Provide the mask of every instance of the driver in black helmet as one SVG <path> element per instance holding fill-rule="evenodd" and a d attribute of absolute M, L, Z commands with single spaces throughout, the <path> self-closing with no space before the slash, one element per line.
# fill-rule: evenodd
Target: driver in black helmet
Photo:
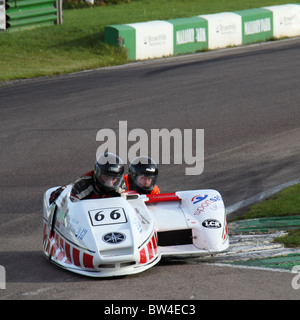
<path fill-rule="evenodd" d="M 76 180 L 72 188 L 70 198 L 74 201 L 86 199 L 92 199 L 112 197 L 118 197 L 124 190 L 122 187 L 124 171 L 124 165 L 122 160 L 116 155 L 112 153 L 106 152 L 99 156 L 95 164 L 94 170 L 91 171 L 85 174 Z"/>
<path fill-rule="evenodd" d="M 159 194 L 160 190 L 156 184 L 156 180 L 158 175 L 158 167 L 156 163 L 150 157 L 140 156 L 133 159 L 129 165 L 129 173 L 124 176 L 124 180 L 126 185 L 127 190 L 132 190 L 140 194 Z"/>

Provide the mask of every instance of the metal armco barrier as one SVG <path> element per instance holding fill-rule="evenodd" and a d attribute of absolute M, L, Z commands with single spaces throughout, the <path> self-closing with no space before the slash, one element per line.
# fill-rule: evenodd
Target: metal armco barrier
<path fill-rule="evenodd" d="M 62 23 L 62 18 L 60 2 L 51 0 L 6 0 L 5 6 L 6 10 L 6 31 L 13 31 L 36 28 L 36 27 L 53 25 Z"/>

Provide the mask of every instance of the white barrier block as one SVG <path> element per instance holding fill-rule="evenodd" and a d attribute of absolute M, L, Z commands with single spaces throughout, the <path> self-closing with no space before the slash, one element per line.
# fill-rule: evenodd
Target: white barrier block
<path fill-rule="evenodd" d="M 5 30 L 6 28 L 6 12 L 5 5 L 3 1 L 0 1 L 0 30 Z"/>
<path fill-rule="evenodd" d="M 210 49 L 223 48 L 229 46 L 234 46 L 242 44 L 242 25 L 241 16 L 234 13 L 226 12 L 222 13 L 203 15 L 198 16 L 205 19 L 208 21 L 208 48 Z"/>
<path fill-rule="evenodd" d="M 274 37 L 278 38 L 288 36 L 286 37 L 300 36 L 300 5 L 292 4 L 285 4 L 287 5 L 282 5 L 266 7 L 264 8 L 273 12 L 273 29 Z"/>
<path fill-rule="evenodd" d="M 136 31 L 136 60 L 142 59 L 155 58 L 166 56 L 173 55 L 173 26 L 171 23 L 164 21 L 151 21 L 147 22 L 143 22 L 139 23 L 129 24 L 127 25 L 133 27 Z"/>

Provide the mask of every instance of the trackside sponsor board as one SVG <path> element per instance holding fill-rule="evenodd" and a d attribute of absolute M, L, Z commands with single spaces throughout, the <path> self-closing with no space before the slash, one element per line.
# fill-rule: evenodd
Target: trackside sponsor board
<path fill-rule="evenodd" d="M 183 18 L 168 20 L 173 26 L 174 54 L 179 54 L 190 53 L 206 49 L 208 48 L 208 21 L 199 17 L 192 17 L 190 18 Z"/>
<path fill-rule="evenodd" d="M 6 29 L 6 18 L 5 5 L 4 0 L 0 0 L 0 31 Z"/>
<path fill-rule="evenodd" d="M 112 25 L 108 26 L 105 26 L 104 33 L 104 38 L 106 43 L 113 46 L 126 48 L 127 52 L 127 55 L 128 59 L 133 60 L 137 59 L 136 58 L 136 40 L 135 29 L 129 26 L 125 25 Z"/>
<path fill-rule="evenodd" d="M 173 55 L 173 27 L 171 23 L 164 21 L 151 21 L 145 22 L 131 24 L 127 25 L 134 28 L 136 32 L 136 59 L 139 60 Z"/>
<path fill-rule="evenodd" d="M 291 37 L 300 35 L 300 4 L 288 4 L 287 5 L 273 6 L 267 7 L 265 8 L 273 12 L 274 28 L 274 37 L 278 38 L 283 37 Z"/>
<path fill-rule="evenodd" d="M 264 41 L 273 38 L 273 15 L 271 11 L 266 9 L 248 9 L 250 10 L 245 10 L 234 12 L 242 17 L 242 42 L 243 44 L 256 42 L 260 41 Z"/>

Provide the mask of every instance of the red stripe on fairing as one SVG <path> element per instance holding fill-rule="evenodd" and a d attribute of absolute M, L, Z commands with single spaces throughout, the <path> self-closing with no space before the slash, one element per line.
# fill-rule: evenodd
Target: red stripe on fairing
<path fill-rule="evenodd" d="M 152 245 L 154 252 L 155 255 L 157 255 L 157 244 L 155 236 L 153 236 L 152 239 Z"/>
<path fill-rule="evenodd" d="M 93 256 L 86 253 L 83 253 L 83 261 L 84 267 L 89 268 L 94 268 L 93 261 Z"/>
<path fill-rule="evenodd" d="M 147 245 L 147 248 L 149 256 L 149 260 L 151 260 L 153 257 L 154 256 L 151 242 L 150 240 Z"/>
<path fill-rule="evenodd" d="M 51 248 L 51 256 L 55 256 L 56 252 L 58 249 L 58 248 L 55 242 L 54 242 Z"/>
<path fill-rule="evenodd" d="M 47 239 L 47 243 L 46 250 L 45 251 L 49 254 L 50 254 L 49 250 L 50 246 L 50 239 Z"/>
<path fill-rule="evenodd" d="M 140 252 L 140 262 L 141 264 L 146 263 L 149 259 L 149 261 L 156 257 L 158 253 L 158 249 L 157 234 L 156 231 L 150 240 L 146 245 Z"/>
<path fill-rule="evenodd" d="M 59 261 L 62 261 L 67 264 L 72 264 L 71 251 L 72 253 L 74 265 L 81 267 L 82 267 L 80 261 L 80 253 L 81 251 L 73 247 L 66 242 L 56 234 L 54 234 L 53 237 L 47 239 L 47 246 L 46 250 L 50 253 L 50 255 Z M 91 255 L 83 252 L 83 266 L 86 268 L 94 268 L 93 261 L 94 256 Z"/>
<path fill-rule="evenodd" d="M 60 250 L 56 258 L 58 261 L 62 261 L 65 256 L 65 254 L 61 251 Z"/>
<path fill-rule="evenodd" d="M 80 261 L 80 251 L 78 249 L 74 248 L 73 249 L 73 260 L 75 265 L 77 266 L 81 266 Z"/>
<path fill-rule="evenodd" d="M 223 236 L 223 240 L 226 240 L 228 233 L 227 219 L 225 219 L 225 224 L 223 232 L 224 233 Z"/>
<path fill-rule="evenodd" d="M 143 264 L 147 262 L 147 258 L 145 248 L 143 248 L 140 252 L 140 263 Z"/>
<path fill-rule="evenodd" d="M 65 252 L 67 257 L 70 262 L 71 260 L 70 245 L 67 243 L 65 243 Z"/>
<path fill-rule="evenodd" d="M 63 250 L 64 250 L 64 241 L 61 237 L 60 239 L 60 249 Z"/>

